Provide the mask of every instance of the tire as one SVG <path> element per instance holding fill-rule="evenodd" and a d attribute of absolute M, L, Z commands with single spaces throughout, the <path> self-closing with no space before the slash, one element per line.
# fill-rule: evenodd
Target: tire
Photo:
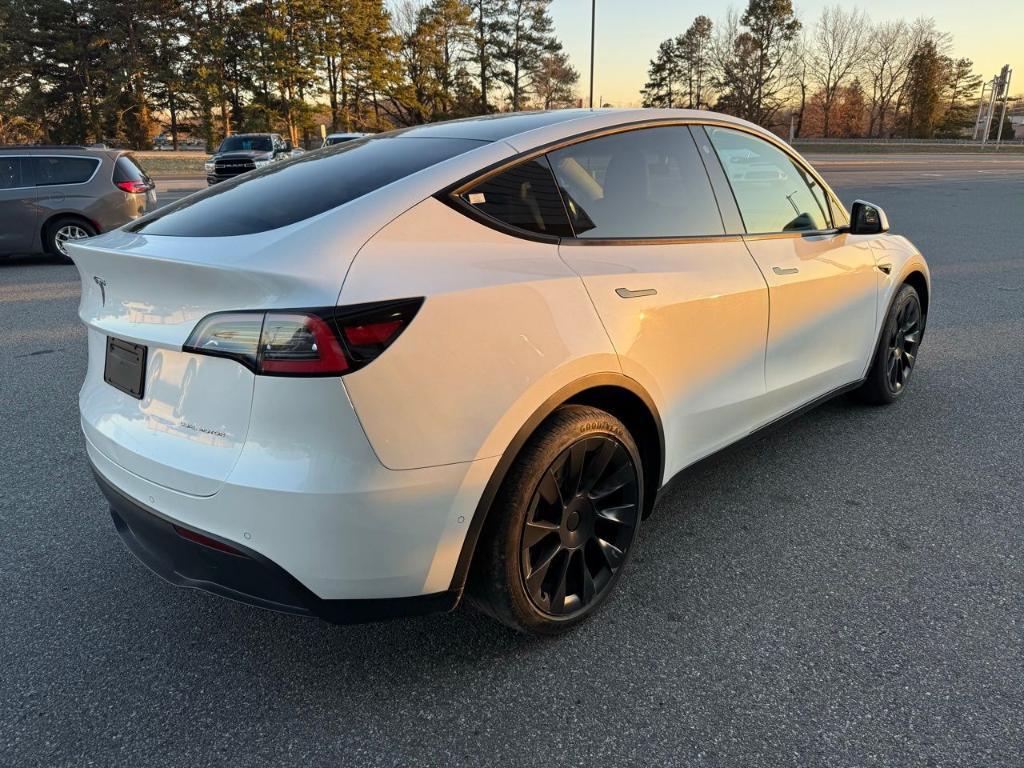
<path fill-rule="evenodd" d="M 588 406 L 571 405 L 558 408 L 528 441 L 507 473 L 481 534 L 468 584 L 468 598 L 477 608 L 520 632 L 551 635 L 563 632 L 594 614 L 609 596 L 627 564 L 639 527 L 643 505 L 643 469 L 635 441 L 621 422 L 606 412 Z"/>
<path fill-rule="evenodd" d="M 904 395 L 916 362 L 925 326 L 925 318 L 917 291 L 910 284 L 903 284 L 899 290 L 889 309 L 866 381 L 853 393 L 856 399 L 867 404 L 884 405 L 894 403 Z"/>
<path fill-rule="evenodd" d="M 46 253 L 53 255 L 65 263 L 73 263 L 62 244 L 68 240 L 78 239 L 95 236 L 97 232 L 93 226 L 84 220 L 78 218 L 64 217 L 48 223 L 43 232 L 43 243 Z"/>

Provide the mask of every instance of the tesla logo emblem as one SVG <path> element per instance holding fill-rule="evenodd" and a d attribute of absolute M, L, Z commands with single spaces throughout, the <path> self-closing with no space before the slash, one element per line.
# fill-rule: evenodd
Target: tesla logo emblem
<path fill-rule="evenodd" d="M 105 306 L 106 297 L 105 293 L 107 282 L 98 276 L 94 276 L 93 279 L 100 289 L 101 293 L 101 300 L 102 306 Z"/>

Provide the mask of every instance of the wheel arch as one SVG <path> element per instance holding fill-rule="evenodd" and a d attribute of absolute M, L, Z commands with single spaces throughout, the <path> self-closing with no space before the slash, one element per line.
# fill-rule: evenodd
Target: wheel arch
<path fill-rule="evenodd" d="M 42 222 L 38 231 L 40 242 L 45 246 L 47 242 L 47 234 L 50 227 L 62 220 L 75 220 L 85 223 L 99 234 L 103 231 L 96 221 L 79 212 L 71 211 L 60 211 L 49 214 Z"/>
<path fill-rule="evenodd" d="M 930 295 L 928 281 L 924 274 L 920 270 L 914 269 L 905 276 L 902 282 L 911 285 L 917 292 L 921 301 L 923 314 L 927 317 L 929 305 Z"/>
<path fill-rule="evenodd" d="M 644 517 L 648 516 L 653 508 L 656 494 L 663 482 L 665 445 L 662 422 L 654 401 L 642 386 L 633 379 L 622 374 L 608 373 L 584 376 L 561 388 L 546 400 L 519 429 L 502 454 L 479 500 L 461 549 L 450 588 L 461 594 L 467 580 L 479 538 L 498 493 L 512 464 L 532 435 L 557 408 L 568 404 L 589 405 L 608 412 L 623 422 L 637 443 L 644 469 Z"/>

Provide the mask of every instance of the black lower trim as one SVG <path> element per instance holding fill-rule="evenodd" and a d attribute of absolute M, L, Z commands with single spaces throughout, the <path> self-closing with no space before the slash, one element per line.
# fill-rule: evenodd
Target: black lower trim
<path fill-rule="evenodd" d="M 370 599 L 327 600 L 318 597 L 282 568 L 265 557 L 235 542 L 222 540 L 212 534 L 170 521 L 126 496 L 113 486 L 94 468 L 93 472 L 100 489 L 108 500 L 116 529 L 131 552 L 156 574 L 175 585 L 202 590 L 254 606 L 285 613 L 316 616 L 333 623 L 350 624 L 450 611 L 458 603 L 458 593 L 449 591 L 413 597 Z M 239 554 L 221 551 L 185 538 L 175 531 L 176 525 L 227 545 Z"/>

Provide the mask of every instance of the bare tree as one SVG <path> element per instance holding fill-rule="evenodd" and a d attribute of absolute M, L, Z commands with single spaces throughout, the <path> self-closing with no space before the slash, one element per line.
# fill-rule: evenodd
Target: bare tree
<path fill-rule="evenodd" d="M 848 11 L 839 6 L 825 6 L 813 29 L 810 53 L 810 75 L 820 92 L 823 115 L 823 134 L 827 139 L 830 135 L 832 111 L 838 95 L 848 80 L 852 79 L 865 56 L 866 29 L 869 21 L 863 11 L 856 9 Z"/>

